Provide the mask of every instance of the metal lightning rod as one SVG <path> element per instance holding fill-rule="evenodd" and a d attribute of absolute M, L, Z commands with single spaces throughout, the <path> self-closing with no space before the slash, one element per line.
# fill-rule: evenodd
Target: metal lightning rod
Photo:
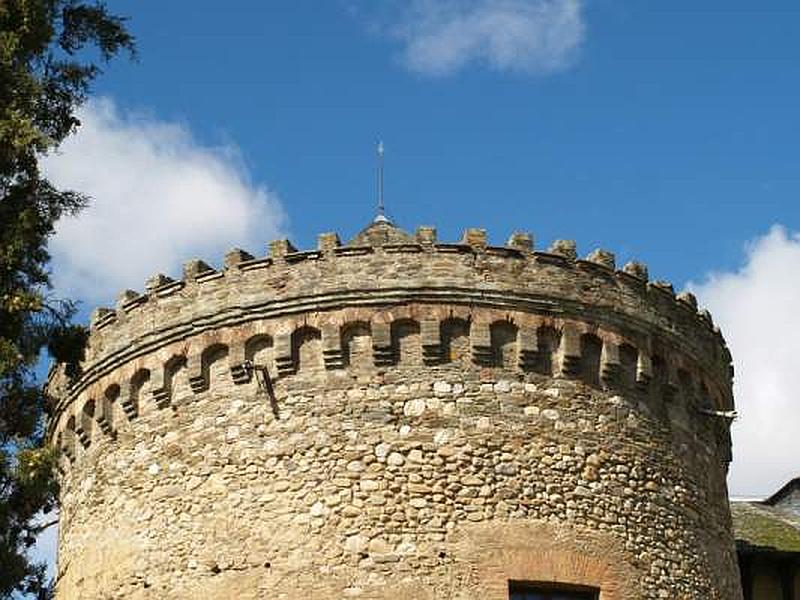
<path fill-rule="evenodd" d="M 384 146 L 382 141 L 379 141 L 377 147 L 378 172 L 377 175 L 378 197 L 378 214 L 375 219 L 375 222 L 387 222 L 388 220 L 385 214 L 384 189 Z"/>

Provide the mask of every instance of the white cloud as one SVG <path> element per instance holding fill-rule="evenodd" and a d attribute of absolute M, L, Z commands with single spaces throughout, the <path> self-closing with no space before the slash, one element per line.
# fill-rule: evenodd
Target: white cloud
<path fill-rule="evenodd" d="M 457 71 L 472 63 L 482 64 L 496 70 L 538 74 L 550 73 L 570 66 L 575 60 L 584 37 L 585 29 L 581 0 L 413 0 L 406 7 L 392 17 L 393 24 L 388 29 L 391 35 L 403 43 L 402 61 L 411 70 L 429 75 L 446 75 Z"/>
<path fill-rule="evenodd" d="M 37 536 L 35 544 L 28 552 L 29 559 L 38 563 L 45 563 L 46 567 L 46 575 L 49 579 L 55 577 L 57 553 L 59 524 L 57 523 L 46 528 Z M 58 513 L 54 511 L 44 515 L 40 515 L 37 520 L 41 524 L 47 523 L 54 519 L 58 518 Z"/>
<path fill-rule="evenodd" d="M 196 257 L 218 264 L 226 249 L 236 245 L 257 253 L 265 248 L 267 240 L 278 236 L 286 220 L 278 197 L 262 185 L 253 185 L 235 147 L 209 147 L 198 143 L 186 126 L 121 112 L 110 99 L 99 99 L 88 102 L 79 114 L 82 124 L 77 133 L 66 140 L 57 153 L 44 160 L 46 174 L 58 187 L 77 190 L 91 196 L 91 205 L 74 218 L 61 219 L 51 245 L 54 284 L 58 293 L 93 303 L 112 300 L 124 288 L 141 290 L 147 276 L 160 272 L 179 275 L 181 262 Z"/>
<path fill-rule="evenodd" d="M 740 418 L 733 425 L 734 459 L 729 480 L 732 495 L 763 496 L 771 494 L 790 478 L 800 475 L 800 315 L 800 234 L 787 232 L 784 228 L 775 225 L 769 233 L 748 245 L 746 264 L 736 272 L 712 274 L 704 283 L 692 286 L 700 299 L 711 311 L 723 330 L 734 358 L 735 374 L 735 395 Z"/>

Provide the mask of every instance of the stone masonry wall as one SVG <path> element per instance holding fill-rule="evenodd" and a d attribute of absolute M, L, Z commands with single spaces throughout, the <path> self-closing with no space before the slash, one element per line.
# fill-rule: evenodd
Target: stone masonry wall
<path fill-rule="evenodd" d="M 437 244 L 430 229 L 421 229 L 416 239 L 388 244 L 392 231 L 370 244 L 339 247 L 331 236 L 323 236 L 319 253 L 293 253 L 288 243 L 273 245 L 273 258 L 256 260 L 239 251 L 230 254 L 221 273 L 193 261 L 179 283 L 156 278 L 145 295 L 125 292 L 116 311 L 97 314 L 82 378 L 70 386 L 54 371 L 50 388 L 59 398 L 51 425 L 52 442 L 63 450 L 58 598 L 309 598 L 506 599 L 509 580 L 554 581 L 598 587 L 601 600 L 666 598 L 726 600 L 740 598 L 725 480 L 731 450 L 727 422 L 712 413 L 732 408 L 729 355 L 707 315 L 698 315 L 692 297 L 675 298 L 668 286 L 648 284 L 641 265 L 617 273 L 607 252 L 576 262 L 572 245 L 562 243 L 547 253 L 534 253 L 527 237 L 515 236 L 507 248 L 489 249 L 480 231 L 469 231 L 461 245 Z"/>

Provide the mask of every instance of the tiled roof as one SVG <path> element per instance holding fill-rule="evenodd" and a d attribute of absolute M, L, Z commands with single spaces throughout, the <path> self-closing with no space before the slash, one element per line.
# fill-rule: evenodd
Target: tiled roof
<path fill-rule="evenodd" d="M 778 504 L 794 491 L 800 488 L 800 476 L 789 481 L 785 484 L 775 493 L 764 501 L 765 504 L 772 505 L 776 505 Z"/>
<path fill-rule="evenodd" d="M 397 227 L 387 220 L 382 220 L 378 219 L 369 225 L 356 235 L 348 244 L 350 246 L 377 246 L 387 244 L 397 244 L 414 243 L 414 237 Z"/>
<path fill-rule="evenodd" d="M 752 552 L 756 551 L 765 552 L 800 553 L 800 518 L 797 514 L 768 505 L 762 502 L 753 502 L 733 501 L 730 506 L 733 519 L 735 539 L 739 550 L 745 552 Z"/>

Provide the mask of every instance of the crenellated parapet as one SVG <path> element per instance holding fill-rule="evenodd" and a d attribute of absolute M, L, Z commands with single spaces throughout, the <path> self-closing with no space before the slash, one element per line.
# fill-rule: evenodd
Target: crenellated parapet
<path fill-rule="evenodd" d="M 120 424 L 135 419 L 144 404 L 161 411 L 178 405 L 172 384 L 179 371 L 186 374 L 192 394 L 208 391 L 211 365 L 221 360 L 235 385 L 250 384 L 257 369 L 273 383 L 294 378 L 310 364 L 335 382 L 342 373 L 368 373 L 378 377 L 410 365 L 446 370 L 453 365 L 477 373 L 498 369 L 520 379 L 539 375 L 577 379 L 598 389 L 622 389 L 642 396 L 674 417 L 676 397 L 681 406 L 682 426 L 689 429 L 691 420 L 708 421 L 708 412 L 732 410 L 730 355 L 718 330 L 690 293 L 675 294 L 670 283 L 648 281 L 647 267 L 634 261 L 617 270 L 613 253 L 600 249 L 579 260 L 574 241 L 556 240 L 546 252 L 535 251 L 531 234 L 514 233 L 504 247 L 488 246 L 485 230 L 467 229 L 458 244 L 437 242 L 435 228 L 419 227 L 414 237 L 386 223 L 371 226 L 345 246 L 336 234 L 320 234 L 318 250 L 300 252 L 286 239 L 270 243 L 268 257 L 258 258 L 238 248 L 227 253 L 219 270 L 198 259 L 186 262 L 180 281 L 160 274 L 148 279 L 144 292 L 123 291 L 114 309 L 100 308 L 92 316 L 91 337 L 82 376 L 61 394 L 50 429 L 71 459 L 79 446 L 89 447 L 94 431 L 113 439 Z"/>

